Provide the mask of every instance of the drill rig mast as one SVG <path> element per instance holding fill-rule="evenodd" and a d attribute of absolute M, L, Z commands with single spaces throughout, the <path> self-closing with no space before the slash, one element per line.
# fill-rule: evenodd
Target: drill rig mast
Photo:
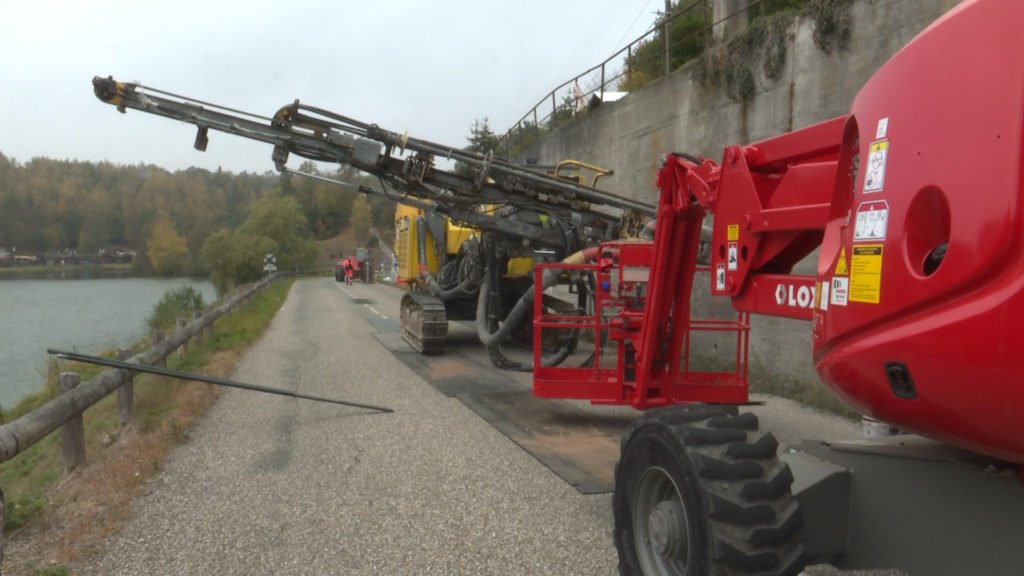
<path fill-rule="evenodd" d="M 124 113 L 129 108 L 196 125 L 195 149 L 206 150 L 210 129 L 272 144 L 272 159 L 277 169 L 328 181 L 369 194 L 378 194 L 424 213 L 403 223 L 417 249 L 410 249 L 418 268 L 412 274 L 412 290 L 403 298 L 401 316 L 403 337 L 422 354 L 442 352 L 449 319 L 476 320 L 494 362 L 501 367 L 522 367 L 503 358 L 499 342 L 512 330 L 503 324 L 511 310 L 529 310 L 528 302 L 516 307 L 520 298 L 530 301 L 533 296 L 528 276 L 501 273 L 512 268 L 509 261 L 542 261 L 557 262 L 588 246 L 638 232 L 639 222 L 654 215 L 654 206 L 606 192 L 583 183 L 495 158 L 492 153 L 478 154 L 414 138 L 297 101 L 282 107 L 269 118 L 227 108 L 136 84 L 95 77 L 93 81 L 95 96 Z M 350 166 L 379 179 L 379 189 L 290 170 L 286 165 L 292 153 L 306 159 Z M 481 232 L 481 237 L 455 249 L 463 254 L 444 263 L 448 270 L 428 270 L 427 261 L 444 260 L 446 220 Z M 435 159 L 451 160 L 472 168 L 469 175 L 437 166 Z M 519 321 L 530 315 L 517 313 Z"/>

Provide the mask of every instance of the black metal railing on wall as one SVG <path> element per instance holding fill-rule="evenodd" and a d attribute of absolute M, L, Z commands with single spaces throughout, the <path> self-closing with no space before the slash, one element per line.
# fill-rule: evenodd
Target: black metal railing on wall
<path fill-rule="evenodd" d="M 713 36 L 716 29 L 750 13 L 753 17 L 763 8 L 762 3 L 770 4 L 773 0 L 751 0 L 743 7 L 715 21 L 709 0 L 682 0 L 648 31 L 601 62 L 558 85 L 543 97 L 500 137 L 506 158 L 512 159 L 513 155 L 537 141 L 545 134 L 572 119 L 575 115 L 593 104 L 615 100 L 625 96 L 628 92 L 656 79 L 667 76 L 674 70 L 700 54 Z"/>

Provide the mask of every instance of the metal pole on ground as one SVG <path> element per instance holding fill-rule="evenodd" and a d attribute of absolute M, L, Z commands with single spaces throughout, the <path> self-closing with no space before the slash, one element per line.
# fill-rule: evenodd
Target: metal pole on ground
<path fill-rule="evenodd" d="M 194 373 L 125 362 L 99 357 L 52 349 L 48 349 L 47 353 L 64 359 L 131 371 L 153 374 L 185 380 L 192 380 L 229 387 L 295 398 L 355 407 L 386 413 L 393 413 L 392 409 L 384 407 L 305 394 L 290 390 L 274 388 Z"/>

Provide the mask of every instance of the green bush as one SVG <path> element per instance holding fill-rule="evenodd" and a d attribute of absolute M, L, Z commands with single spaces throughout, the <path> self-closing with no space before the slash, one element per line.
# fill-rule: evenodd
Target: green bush
<path fill-rule="evenodd" d="M 790 41 L 790 30 L 794 17 L 792 12 L 781 12 L 757 19 L 742 33 L 737 35 L 726 42 L 709 45 L 701 56 L 695 69 L 695 77 L 702 86 L 722 88 L 729 98 L 737 102 L 748 102 L 756 95 L 757 81 L 755 77 L 755 66 L 760 64 L 766 79 L 776 79 L 782 73 L 786 60 L 787 45 Z"/>
<path fill-rule="evenodd" d="M 204 303 L 202 294 L 192 286 L 187 284 L 176 288 L 168 289 L 155 306 L 153 311 L 147 320 L 147 326 L 152 329 L 157 329 L 171 325 L 180 317 L 190 316 L 192 312 L 202 310 Z"/>

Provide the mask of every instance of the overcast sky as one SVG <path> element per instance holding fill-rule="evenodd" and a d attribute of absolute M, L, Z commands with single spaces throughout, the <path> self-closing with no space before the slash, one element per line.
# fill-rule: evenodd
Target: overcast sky
<path fill-rule="evenodd" d="M 219 1 L 0 0 L 0 152 L 23 163 L 34 157 L 154 164 L 174 170 L 192 166 L 261 172 L 273 168 L 269 146 L 211 131 L 208 152 L 193 150 L 194 127 L 131 110 L 125 116 L 93 97 L 91 79 L 97 75 L 130 81 L 267 116 L 295 98 L 399 133 L 462 147 L 474 119 L 488 117 L 495 132 L 502 133 L 555 86 L 598 63 L 651 27 L 662 0 L 532 0 L 484 1 L 452 0 Z"/>

